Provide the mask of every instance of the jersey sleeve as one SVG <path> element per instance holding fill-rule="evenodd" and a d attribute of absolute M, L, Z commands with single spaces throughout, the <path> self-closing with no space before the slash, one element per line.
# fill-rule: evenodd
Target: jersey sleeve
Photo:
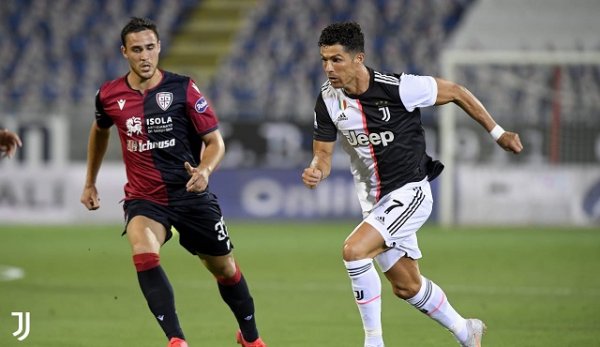
<path fill-rule="evenodd" d="M 218 120 L 212 108 L 193 80 L 190 79 L 187 88 L 186 107 L 188 115 L 197 133 L 201 136 L 211 132 L 218 128 Z"/>
<path fill-rule="evenodd" d="M 437 84 L 434 78 L 430 76 L 423 76 L 407 74 L 402 74 L 400 77 L 399 90 L 400 97 L 407 111 L 412 112 L 415 108 L 432 106 L 435 104 L 437 97 Z"/>
<path fill-rule="evenodd" d="M 95 117 L 97 125 L 102 128 L 108 128 L 112 126 L 114 124 L 112 118 L 109 117 L 106 113 L 100 96 L 101 92 L 101 89 L 99 89 L 96 94 L 95 103 Z"/>
<path fill-rule="evenodd" d="M 320 93 L 315 106 L 314 113 L 314 122 L 313 139 L 318 141 L 331 142 L 336 141 L 337 137 L 337 129 L 330 116 L 327 109 L 321 93 Z"/>

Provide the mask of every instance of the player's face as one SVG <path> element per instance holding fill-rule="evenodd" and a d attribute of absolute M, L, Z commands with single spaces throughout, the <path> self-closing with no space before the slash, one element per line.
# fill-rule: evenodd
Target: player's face
<path fill-rule="evenodd" d="M 343 46 L 339 44 L 336 44 L 331 46 L 320 46 L 320 53 L 324 71 L 331 84 L 335 88 L 345 88 L 353 85 L 356 81 L 356 77 L 362 65 L 363 59 L 363 53 L 353 54 L 346 51 Z"/>
<path fill-rule="evenodd" d="M 155 33 L 151 30 L 142 30 L 144 31 L 128 33 L 125 37 L 125 46 L 121 47 L 122 53 L 129 63 L 131 72 L 137 75 L 141 80 L 147 80 L 153 77 L 158 66 L 160 47 L 160 42 L 157 38 Z"/>

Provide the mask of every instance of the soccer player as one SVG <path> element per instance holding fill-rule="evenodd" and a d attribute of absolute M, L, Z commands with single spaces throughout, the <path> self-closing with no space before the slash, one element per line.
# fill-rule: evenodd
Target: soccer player
<path fill-rule="evenodd" d="M 453 102 L 490 133 L 499 146 L 508 151 L 518 153 L 523 149 L 518 134 L 504 130 L 497 124 L 479 101 L 467 89 L 453 82 L 428 76 L 380 73 L 365 65 L 364 38 L 361 28 L 356 22 L 330 24 L 322 31 L 318 42 L 323 69 L 328 79 L 322 86 L 315 106 L 313 158 L 309 166 L 302 173 L 303 184 L 312 189 L 330 175 L 332 156 L 338 132 L 342 135 L 343 147 L 349 154 L 357 192 L 363 213 L 363 220 L 346 239 L 343 246 L 343 258 L 362 320 L 365 336 L 364 347 L 384 346 L 381 321 L 381 283 L 379 275 L 373 265 L 374 258 L 390 283 L 395 294 L 451 331 L 462 346 L 479 347 L 485 326 L 480 319 L 465 319 L 452 307 L 442 289 L 431 280 L 421 275 L 418 264 L 421 254 L 417 241 L 416 233 L 430 215 L 433 201 L 429 182 L 441 173 L 443 165 L 426 154 L 424 133 L 419 108 Z"/>
<path fill-rule="evenodd" d="M 22 147 L 22 142 L 19 136 L 15 133 L 6 129 L 0 129 L 0 157 L 5 157 L 12 158 L 16 151 L 18 147 Z"/>
<path fill-rule="evenodd" d="M 160 262 L 159 252 L 162 245 L 172 237 L 171 226 L 179 231 L 181 245 L 193 255 L 197 255 L 206 267 L 215 277 L 220 294 L 233 313 L 239 326 L 236 336 L 237 342 L 244 347 L 266 347 L 259 335 L 256 324 L 254 303 L 245 279 L 232 254 L 232 244 L 216 197 L 208 189 L 209 177 L 224 156 L 224 143 L 218 128 L 217 116 L 191 78 L 157 69 L 161 44 L 156 25 L 148 19 L 133 17 L 121 31 L 121 52 L 129 64 L 129 72 L 123 77 L 104 83 L 97 93 L 95 118 L 89 135 L 87 173 L 81 201 L 89 210 L 98 210 L 100 201 L 95 183 L 107 147 L 111 126 L 115 125 L 119 134 L 127 178 L 124 190 L 125 232 L 129 241 L 140 287 L 150 309 L 169 341 L 169 347 L 184 347 L 188 346 L 178 320 L 172 288 Z M 199 299 L 205 294 L 198 293 Z"/>

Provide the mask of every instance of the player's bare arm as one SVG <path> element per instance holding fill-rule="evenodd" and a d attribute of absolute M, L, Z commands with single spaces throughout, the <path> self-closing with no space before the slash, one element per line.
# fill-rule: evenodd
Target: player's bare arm
<path fill-rule="evenodd" d="M 496 131 L 500 132 L 499 136 L 496 140 L 497 144 L 507 151 L 517 154 L 521 152 L 523 148 L 518 134 L 513 132 L 503 130 L 495 121 L 480 101 L 466 88 L 456 83 L 442 79 L 436 78 L 438 90 L 436 105 L 442 105 L 453 102 L 466 112 L 470 117 L 476 121 L 489 132 L 491 132 L 493 136 Z"/>
<path fill-rule="evenodd" d="M 313 159 L 311 162 L 309 167 L 304 169 L 302 176 L 302 180 L 305 186 L 313 190 L 319 183 L 321 181 L 330 175 L 331 165 L 335 142 L 326 142 L 314 140 L 313 143 Z"/>
<path fill-rule="evenodd" d="M 110 134 L 110 129 L 98 127 L 95 121 L 90 130 L 88 145 L 87 156 L 88 158 L 86 180 L 80 200 L 83 205 L 89 210 L 95 210 L 100 207 L 99 202 L 100 201 L 96 187 L 96 181 L 98 173 L 108 146 Z"/>
<path fill-rule="evenodd" d="M 205 190 L 208 185 L 209 176 L 220 163 L 225 153 L 225 145 L 221 134 L 219 130 L 216 130 L 207 134 L 202 137 L 205 147 L 201 156 L 201 164 L 197 167 L 193 167 L 188 161 L 184 164 L 190 178 L 186 185 L 187 192 L 201 192 Z"/>

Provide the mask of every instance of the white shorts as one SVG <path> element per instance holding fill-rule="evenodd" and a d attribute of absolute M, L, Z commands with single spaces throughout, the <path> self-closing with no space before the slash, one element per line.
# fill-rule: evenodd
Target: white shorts
<path fill-rule="evenodd" d="M 374 258 L 383 272 L 388 271 L 401 257 L 407 256 L 413 259 L 418 259 L 422 257 L 418 244 L 416 233 L 421 226 L 426 222 L 431 213 L 433 201 L 430 185 L 426 178 L 422 181 L 407 184 L 383 197 L 363 220 L 377 230 L 382 236 L 388 249 Z"/>

